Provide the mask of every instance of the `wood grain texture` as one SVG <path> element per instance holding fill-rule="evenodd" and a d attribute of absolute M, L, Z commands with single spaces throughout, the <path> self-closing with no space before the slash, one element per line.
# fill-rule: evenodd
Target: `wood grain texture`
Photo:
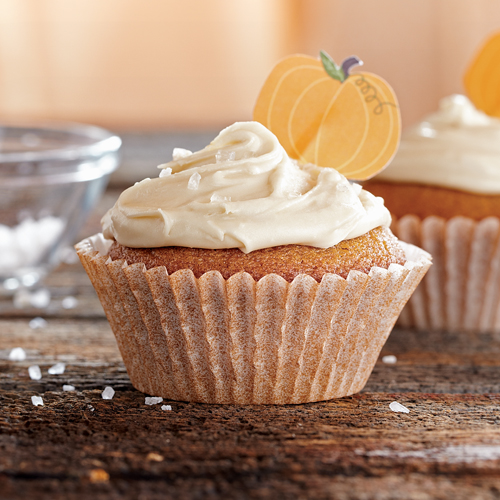
<path fill-rule="evenodd" d="M 379 360 L 362 394 L 325 402 L 282 406 L 233 406 L 194 404 L 163 401 L 173 409 L 162 412 L 161 405 L 145 406 L 145 394 L 133 389 L 120 356 L 118 347 L 93 289 L 80 264 L 62 266 L 46 281 L 54 299 L 46 310 L 15 309 L 10 300 L 0 300 L 0 499 L 135 499 L 289 499 L 450 499 L 500 499 L 500 337 L 490 334 L 448 333 L 394 329 L 381 354 L 398 356 L 393 366 Z M 24 347 L 29 357 L 21 363 L 7 360 L 11 347 Z M 47 328 L 32 330 L 28 321 L 35 316 L 43 316 L 48 322 Z M 48 375 L 47 368 L 59 361 L 67 363 L 63 375 Z M 42 380 L 30 380 L 27 368 L 36 363 L 42 368 Z M 79 299 L 75 309 L 63 309 L 61 300 L 69 294 Z M 388 404 L 396 400 L 410 409 L 408 414 L 391 412 Z M 103 400 L 100 393 L 108 384 L 117 392 L 112 400 Z M 36 407 L 31 404 L 31 395 L 43 396 L 44 407 Z M 99 218 L 92 219 L 85 234 L 94 233 Z M 62 392 L 62 384 L 75 385 L 76 392 Z"/>
<path fill-rule="evenodd" d="M 113 336 L 90 284 L 83 279 L 83 270 L 76 266 L 62 266 L 52 278 L 55 299 L 47 312 L 16 310 L 2 300 L 0 324 L 0 489 L 2 498 L 100 499 L 111 498 L 321 498 L 359 499 L 498 498 L 500 491 L 500 339 L 490 334 L 423 332 L 394 329 L 381 355 L 396 354 L 398 363 L 391 365 L 379 361 L 362 394 L 326 402 L 299 405 L 242 407 L 171 402 L 172 411 L 161 411 L 161 405 L 145 406 L 145 395 L 132 388 Z M 78 307 L 68 311 L 61 308 L 57 283 L 78 283 Z M 22 362 L 8 361 L 10 349 L 17 346 L 25 348 L 29 358 Z M 40 314 L 48 320 L 47 328 L 34 330 L 29 327 L 29 318 Z M 59 360 L 67 364 L 64 375 L 47 375 L 47 368 Z M 38 363 L 44 375 L 40 381 L 30 380 L 27 367 Z M 395 399 L 411 410 L 409 414 L 393 413 L 388 406 Z M 108 384 L 117 392 L 111 401 L 103 400 L 100 393 Z M 44 407 L 32 406 L 31 395 L 43 396 Z M 62 392 L 62 384 L 75 385 L 76 392 Z"/>

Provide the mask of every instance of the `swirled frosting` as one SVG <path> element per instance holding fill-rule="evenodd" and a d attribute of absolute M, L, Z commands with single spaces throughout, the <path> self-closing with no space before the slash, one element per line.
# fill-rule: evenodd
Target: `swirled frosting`
<path fill-rule="evenodd" d="M 204 149 L 194 153 L 184 150 L 174 150 L 174 160 L 159 167 L 161 171 L 159 178 L 144 180 L 124 191 L 114 206 L 102 219 L 105 238 L 115 238 L 121 245 L 138 248 L 173 246 L 219 249 L 226 248 L 239 248 L 245 253 L 258 249 L 288 244 L 299 244 L 325 248 L 335 245 L 341 241 L 359 236 L 379 226 L 389 226 L 390 215 L 381 198 L 376 198 L 356 184 L 352 184 L 336 170 L 312 165 L 301 165 L 289 158 L 275 136 L 258 122 L 240 122 L 227 127 Z"/>
<path fill-rule="evenodd" d="M 476 109 L 469 99 L 461 95 L 452 95 L 441 100 L 438 111 L 403 133 L 399 149 L 390 165 L 378 175 L 375 179 L 397 182 L 407 182 L 434 185 L 485 194 L 500 194 L 500 119 L 491 117 Z"/>

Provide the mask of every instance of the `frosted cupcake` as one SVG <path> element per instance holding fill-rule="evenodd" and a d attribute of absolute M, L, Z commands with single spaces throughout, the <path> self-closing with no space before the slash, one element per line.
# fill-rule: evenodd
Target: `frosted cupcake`
<path fill-rule="evenodd" d="M 409 326 L 451 330 L 499 331 L 500 325 L 500 120 L 479 112 L 465 96 L 455 95 L 442 100 L 438 111 L 404 133 L 399 150 L 391 164 L 364 187 L 374 194 L 383 197 L 394 218 L 392 229 L 400 239 L 421 246 L 433 255 L 433 266 L 401 316 L 400 322 Z"/>
<path fill-rule="evenodd" d="M 367 381 L 381 349 L 400 312 L 430 265 L 429 255 L 416 247 L 399 242 L 389 230 L 390 216 L 382 201 L 348 181 L 334 169 L 299 164 L 289 158 L 274 135 L 258 122 L 237 123 L 222 131 L 209 146 L 199 152 L 175 151 L 173 161 L 162 166 L 158 179 L 147 179 L 126 190 L 103 219 L 103 233 L 83 241 L 76 248 L 107 313 L 134 387 L 147 393 L 172 399 L 213 403 L 262 404 L 302 403 L 340 397 L 360 391 Z"/>

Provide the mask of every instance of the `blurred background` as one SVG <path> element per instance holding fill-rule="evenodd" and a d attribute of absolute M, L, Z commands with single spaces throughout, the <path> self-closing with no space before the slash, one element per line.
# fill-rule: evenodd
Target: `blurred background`
<path fill-rule="evenodd" d="M 298 52 L 316 56 L 323 48 L 338 62 L 355 53 L 365 62 L 364 69 L 381 75 L 393 86 L 399 98 L 404 128 L 436 108 L 440 98 L 453 93 L 463 93 L 462 76 L 471 59 L 485 38 L 500 27 L 500 2 L 494 0 L 238 0 L 0 0 L 0 119 L 19 118 L 68 120 L 97 124 L 111 129 L 124 137 L 124 166 L 117 175 L 127 176 L 146 167 L 134 164 L 134 148 L 144 148 L 142 163 L 169 161 L 172 147 L 169 141 L 176 142 L 190 132 L 187 143 L 174 145 L 193 149 L 211 140 L 217 131 L 235 121 L 251 119 L 253 106 L 262 84 L 275 63 L 284 56 Z"/>

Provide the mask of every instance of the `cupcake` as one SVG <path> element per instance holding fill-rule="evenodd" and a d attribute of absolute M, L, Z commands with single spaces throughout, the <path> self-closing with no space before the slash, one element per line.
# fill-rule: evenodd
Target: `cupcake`
<path fill-rule="evenodd" d="M 431 264 L 428 253 L 397 240 L 389 229 L 391 218 L 382 201 L 348 180 L 333 169 L 302 164 L 290 159 L 274 135 L 258 122 L 242 122 L 224 129 L 207 148 L 195 153 L 177 149 L 172 162 L 160 166 L 159 178 L 144 180 L 123 192 L 114 207 L 103 218 L 103 233 L 80 242 L 76 249 L 101 301 L 115 335 L 133 385 L 145 393 L 176 400 L 212 403 L 257 404 L 287 404 L 324 400 L 356 393 L 364 387 L 381 349 L 405 303 Z"/>
<path fill-rule="evenodd" d="M 489 116 L 478 110 L 465 96 L 454 95 L 441 100 L 438 111 L 404 133 L 397 153 L 391 164 L 373 179 L 365 184 L 365 188 L 377 196 L 382 196 L 393 217 L 392 229 L 400 239 L 422 247 L 432 254 L 434 265 L 400 317 L 400 323 L 407 326 L 447 330 L 500 331 L 500 120 Z"/>

